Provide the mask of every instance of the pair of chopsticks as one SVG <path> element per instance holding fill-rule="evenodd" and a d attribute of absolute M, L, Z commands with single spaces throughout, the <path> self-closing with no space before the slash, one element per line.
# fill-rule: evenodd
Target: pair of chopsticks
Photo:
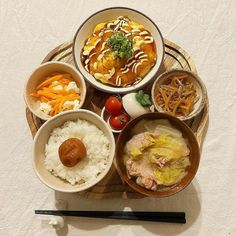
<path fill-rule="evenodd" d="M 157 222 L 176 223 L 184 224 L 186 223 L 185 214 L 184 212 L 143 212 L 121 211 L 79 211 L 57 210 L 35 210 L 35 214 L 49 215 L 62 216 L 81 217 L 96 218 L 115 219 L 126 220 L 131 220 L 152 221 Z"/>

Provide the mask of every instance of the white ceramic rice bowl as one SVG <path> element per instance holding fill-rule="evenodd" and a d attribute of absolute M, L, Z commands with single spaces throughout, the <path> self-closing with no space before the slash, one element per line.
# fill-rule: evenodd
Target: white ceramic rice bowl
<path fill-rule="evenodd" d="M 77 192 L 85 190 L 93 186 L 101 180 L 103 179 L 110 169 L 113 161 L 115 150 L 115 142 L 114 137 L 110 129 L 104 120 L 102 120 L 99 116 L 92 112 L 87 110 L 82 110 L 78 111 L 70 111 L 63 113 L 59 114 L 51 119 L 44 123 L 38 131 L 34 139 L 33 152 L 33 165 L 35 172 L 38 177 L 44 184 L 53 189 L 57 191 L 64 192 Z M 60 178 L 55 176 L 50 172 L 46 169 L 44 161 L 45 159 L 45 146 L 47 143 L 51 133 L 54 128 L 60 127 L 67 121 L 77 121 L 75 120 L 80 119 L 88 121 L 96 125 L 105 134 L 109 141 L 110 145 L 110 153 L 108 158 L 108 162 L 104 171 L 98 175 L 98 177 L 94 180 L 86 182 L 82 184 L 78 184 L 72 185 L 68 182 Z"/>

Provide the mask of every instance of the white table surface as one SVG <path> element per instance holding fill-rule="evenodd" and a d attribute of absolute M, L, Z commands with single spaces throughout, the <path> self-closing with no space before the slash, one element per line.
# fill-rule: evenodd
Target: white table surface
<path fill-rule="evenodd" d="M 1 98 L 0 135 L 1 160 L 0 169 L 0 235 L 38 235 L 97 235 L 131 236 L 136 235 L 192 235 L 209 235 L 220 236 L 236 235 L 236 97 L 236 0 L 207 1 L 203 0 L 145 1 L 131 1 L 119 0 L 113 1 L 99 0 L 95 1 L 87 0 L 60 1 L 54 0 L 29 1 L 25 0 L 17 1 L 0 0 L 0 94 Z M 42 184 L 35 175 L 31 163 L 31 149 L 33 142 L 25 117 L 25 105 L 23 99 L 23 87 L 29 73 L 37 67 L 48 52 L 61 43 L 72 38 L 79 25 L 91 14 L 108 6 L 127 6 L 140 10 L 152 18 L 159 26 L 164 36 L 183 47 L 193 58 L 199 73 L 207 88 L 210 101 L 210 118 L 208 131 L 205 138 L 199 170 L 192 184 L 183 191 L 175 196 L 163 199 L 154 199 L 128 200 L 118 199 L 94 201 L 80 198 L 75 194 L 64 194 L 56 193 Z M 41 225 L 40 217 L 34 215 L 34 209 L 52 209 L 55 198 L 69 200 L 69 208 L 76 210 L 119 210 L 126 209 L 150 211 L 185 211 L 187 215 L 187 224 L 183 225 L 137 222 L 128 222 L 115 220 L 69 219 L 68 224 L 62 231 L 57 232 L 53 229 Z"/>

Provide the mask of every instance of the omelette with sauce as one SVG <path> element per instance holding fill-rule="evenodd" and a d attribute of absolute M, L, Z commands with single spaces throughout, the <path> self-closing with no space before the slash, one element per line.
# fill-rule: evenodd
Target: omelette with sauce
<path fill-rule="evenodd" d="M 86 41 L 81 53 L 81 58 L 84 68 L 97 80 L 105 84 L 117 87 L 127 87 L 139 83 L 155 64 L 157 56 L 155 42 L 150 32 L 144 28 L 144 26 L 131 20 L 127 17 L 120 16 L 115 20 L 103 23 L 99 23 L 94 29 L 93 33 Z"/>

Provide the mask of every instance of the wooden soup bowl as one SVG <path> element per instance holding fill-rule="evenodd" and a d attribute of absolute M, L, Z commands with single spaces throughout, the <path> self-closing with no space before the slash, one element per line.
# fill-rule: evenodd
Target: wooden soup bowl
<path fill-rule="evenodd" d="M 173 116 L 163 113 L 159 113 L 155 112 L 153 113 L 148 113 L 140 116 L 130 121 L 122 131 L 119 135 L 116 145 L 116 164 L 118 172 L 121 177 L 131 188 L 140 193 L 147 196 L 154 197 L 165 197 L 173 195 L 179 192 L 189 185 L 193 179 L 197 171 L 199 165 L 200 157 L 200 153 L 198 143 L 194 134 L 190 128 L 183 122 L 177 118 Z M 167 119 L 173 127 L 177 129 L 182 132 L 182 136 L 187 140 L 189 150 L 190 150 L 189 158 L 191 164 L 186 168 L 187 173 L 179 182 L 171 186 L 165 187 L 159 190 L 155 191 L 149 190 L 141 186 L 136 183 L 135 179 L 129 178 L 127 174 L 126 167 L 123 160 L 122 156 L 126 142 L 132 138 L 132 130 L 137 123 L 143 119 L 152 120 L 163 119 Z"/>

